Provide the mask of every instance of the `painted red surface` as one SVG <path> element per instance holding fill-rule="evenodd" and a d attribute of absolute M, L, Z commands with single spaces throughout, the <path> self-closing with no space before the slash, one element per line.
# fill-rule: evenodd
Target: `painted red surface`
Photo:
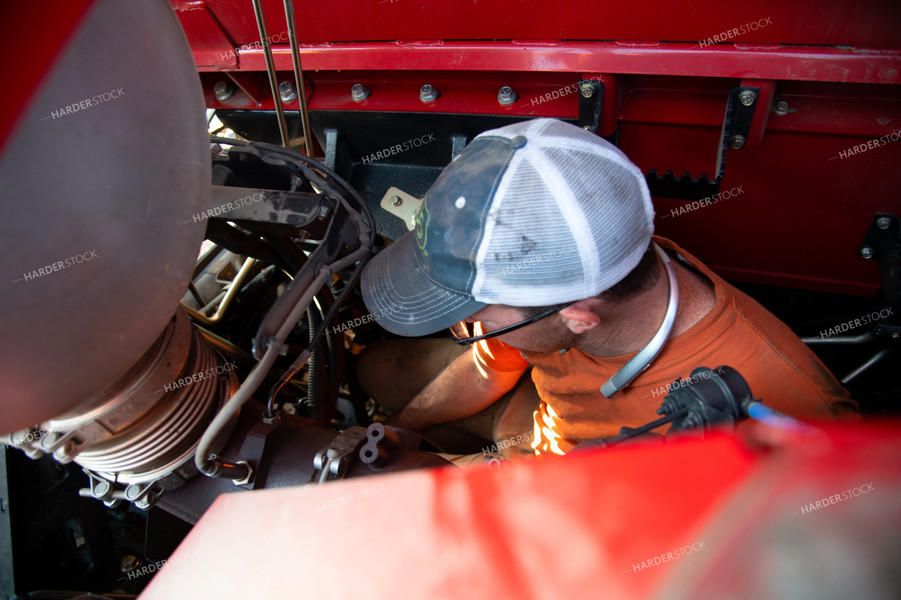
<path fill-rule="evenodd" d="M 682 589 L 691 589 L 702 580 L 724 592 L 704 597 L 730 597 L 730 591 L 745 590 L 765 560 L 789 549 L 773 538 L 755 557 L 741 552 L 749 534 L 776 524 L 799 531 L 800 540 L 827 517 L 870 532 L 875 527 L 896 533 L 901 529 L 901 507 L 896 502 L 901 483 L 901 460 L 893 450 L 901 440 L 897 427 L 844 427 L 813 438 L 784 435 L 771 430 L 751 429 L 749 441 L 721 435 L 705 441 L 683 441 L 513 462 L 499 467 L 451 468 L 381 476 L 287 489 L 220 496 L 141 597 L 145 599 L 180 597 L 213 598 L 280 597 L 347 598 L 645 598 L 656 597 L 677 577 Z M 873 491 L 803 514 L 801 507 L 870 481 Z M 717 576 L 717 568 L 737 572 L 731 579 Z M 791 551 L 815 552 L 802 544 Z M 676 550 L 693 545 L 681 558 Z"/>

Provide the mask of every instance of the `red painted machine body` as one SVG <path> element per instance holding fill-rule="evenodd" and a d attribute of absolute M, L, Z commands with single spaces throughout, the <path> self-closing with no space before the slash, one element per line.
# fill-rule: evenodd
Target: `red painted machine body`
<path fill-rule="evenodd" d="M 861 587 L 872 575 L 867 569 L 891 568 L 891 548 L 901 524 L 901 462 L 896 451 L 901 439 L 896 424 L 845 428 L 810 437 L 749 428 L 746 440 L 725 436 L 630 447 L 509 463 L 500 467 L 448 468 L 288 489 L 223 495 L 216 501 L 143 594 L 143 599 L 182 597 L 218 599 L 256 597 L 443 599 L 496 598 L 603 598 L 636 600 L 646 598 L 787 598 L 804 568 L 850 568 L 847 584 Z M 223 576 L 222 565 L 238 565 L 246 577 Z M 272 562 L 275 556 L 290 557 L 291 567 L 284 570 Z M 888 598 L 883 587 L 870 597 Z"/>
<path fill-rule="evenodd" d="M 901 144 L 889 144 L 844 158 L 849 149 L 901 130 L 901 5 L 891 2 L 761 3 L 681 2 L 604 3 L 527 1 L 514 6 L 502 1 L 452 3 L 360 0 L 338 3 L 296 4 L 301 57 L 308 85 L 310 110 L 427 112 L 454 114 L 578 117 L 576 81 L 596 77 L 605 83 L 600 133 L 607 136 L 618 130 L 620 147 L 646 172 L 716 176 L 715 164 L 728 91 L 739 85 L 760 86 L 761 96 L 746 146 L 730 152 L 720 190 L 737 190 L 735 198 L 709 206 L 703 214 L 671 215 L 683 202 L 656 197 L 657 233 L 684 241 L 695 253 L 728 279 L 871 296 L 878 288 L 877 268 L 856 253 L 876 212 L 898 213 L 900 208 Z M 205 2 L 172 0 L 193 48 L 210 107 L 253 110 L 273 109 L 258 29 L 249 3 L 209 0 Z M 281 1 L 263 1 L 277 72 L 292 81 L 290 51 Z M 232 80 L 240 91 L 223 104 L 215 99 L 211 88 L 222 79 Z M 438 101 L 425 105 L 417 98 L 420 85 L 430 83 L 442 92 Z M 502 85 L 511 85 L 520 96 L 514 105 L 499 105 L 496 94 Z M 373 92 L 365 102 L 353 102 L 349 90 L 354 83 L 362 83 Z M 777 99 L 789 103 L 786 115 L 769 110 Z"/>

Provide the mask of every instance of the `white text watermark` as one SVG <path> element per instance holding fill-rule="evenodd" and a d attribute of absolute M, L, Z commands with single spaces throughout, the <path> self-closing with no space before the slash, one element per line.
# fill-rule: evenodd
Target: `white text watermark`
<path fill-rule="evenodd" d="M 23 274 L 23 278 L 18 279 L 12 282 L 26 281 L 30 281 L 71 267 L 97 258 L 96 250 L 88 250 L 88 251 L 67 258 L 32 270 Z"/>
<path fill-rule="evenodd" d="M 594 77 L 592 78 L 571 84 L 546 93 L 542 95 L 536 96 L 531 98 L 530 103 L 531 107 L 538 106 L 544 102 L 558 99 L 570 95 L 570 94 L 580 92 L 581 84 L 585 82 L 591 82 L 602 83 L 598 78 Z"/>
<path fill-rule="evenodd" d="M 324 502 L 313 507 L 314 514 L 316 514 L 342 506 L 361 499 L 370 497 L 385 490 L 385 484 L 381 483 L 340 496 L 334 499 Z"/>
<path fill-rule="evenodd" d="M 401 144 L 397 144 L 393 146 L 383 149 L 369 155 L 361 157 L 363 164 L 367 164 L 385 158 L 407 151 L 413 148 L 417 148 L 436 140 L 433 133 L 429 133 L 422 136 L 405 141 Z"/>
<path fill-rule="evenodd" d="M 699 551 L 707 549 L 703 540 L 689 545 L 683 546 L 672 551 L 655 556 L 632 565 L 632 568 L 622 572 L 624 573 L 633 572 L 638 572 L 668 562 L 672 561 Z"/>
<path fill-rule="evenodd" d="M 688 204 L 671 210 L 669 215 L 660 216 L 660 218 L 666 218 L 670 216 L 674 217 L 680 215 L 685 214 L 740 195 L 744 193 L 743 186 L 737 186 L 725 191 L 717 193 L 697 201 L 693 201 Z"/>
<path fill-rule="evenodd" d="M 157 392 L 169 392 L 206 379 L 229 372 L 235 369 L 236 365 L 235 360 L 222 365 L 218 365 L 209 368 L 202 372 L 199 372 L 189 376 L 183 377 L 171 383 L 165 384 L 163 388 Z"/>
<path fill-rule="evenodd" d="M 724 366 L 720 366 L 716 368 L 704 370 L 699 373 L 693 373 L 688 379 L 680 379 L 664 386 L 661 386 L 653 390 L 650 395 L 653 397 L 664 396 L 678 389 L 692 385 L 704 380 L 709 380 L 717 376 L 722 375 Z M 649 396 L 646 393 L 644 397 Z"/>
<path fill-rule="evenodd" d="M 803 514 L 807 514 L 850 499 L 875 490 L 872 481 L 833 495 L 817 500 L 806 505 L 802 505 L 798 511 L 791 513 L 791 515 Z"/>
<path fill-rule="evenodd" d="M 233 49 L 227 52 L 220 52 L 220 61 L 224 62 L 237 56 L 236 51 L 260 50 L 264 47 L 263 43 L 260 41 L 256 41 L 251 43 L 242 45 L 236 49 Z M 280 42 L 288 43 L 290 37 L 286 31 L 276 35 L 270 35 L 268 38 L 270 45 Z"/>
<path fill-rule="evenodd" d="M 842 159 L 857 155 L 882 146 L 886 145 L 891 142 L 895 142 L 901 139 L 901 131 L 897 130 L 878 138 L 872 139 L 867 142 L 850 147 L 848 150 L 840 151 L 839 156 L 830 158 L 829 160 Z"/>
<path fill-rule="evenodd" d="M 74 114 L 87 109 L 124 96 L 123 88 L 117 88 L 73 103 L 56 110 L 52 110 L 50 115 L 41 119 L 41 120 L 61 118 L 65 116 Z"/>
<path fill-rule="evenodd" d="M 871 323 L 875 323 L 894 314 L 891 307 L 886 308 L 869 314 L 862 317 L 853 319 L 834 327 L 820 331 L 820 338 L 824 339 L 839 333 L 844 333 L 856 328 L 864 326 Z"/>
<path fill-rule="evenodd" d="M 530 444 L 533 437 L 533 432 L 527 432 L 527 433 L 509 437 L 499 441 L 488 447 L 482 449 L 482 455 L 499 454 L 501 450 L 524 443 Z"/>
<path fill-rule="evenodd" d="M 699 41 L 700 48 L 716 43 L 724 42 L 737 36 L 746 34 L 750 31 L 756 31 L 772 24 L 771 17 L 767 17 L 759 19 L 717 34 L 711 37 L 708 37 L 706 41 Z"/>
<path fill-rule="evenodd" d="M 232 210 L 253 204 L 263 200 L 263 194 L 260 190 L 246 196 L 213 208 L 201 213 L 197 213 L 192 216 L 192 220 L 184 221 L 183 224 L 190 223 L 196 223 L 212 217 L 217 217 L 226 214 Z"/>

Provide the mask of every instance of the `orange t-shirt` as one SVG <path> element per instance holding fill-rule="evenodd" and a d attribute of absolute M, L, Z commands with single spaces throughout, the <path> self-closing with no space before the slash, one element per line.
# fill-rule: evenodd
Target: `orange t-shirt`
<path fill-rule="evenodd" d="M 562 353 L 522 353 L 496 339 L 485 340 L 474 352 L 484 367 L 510 371 L 514 361 L 521 369 L 533 364 L 532 377 L 541 400 L 536 412 L 533 447 L 538 454 L 545 452 L 564 454 L 581 441 L 617 435 L 622 426 L 637 427 L 660 417 L 656 412 L 667 393 L 667 388 L 676 378 L 688 379 L 695 368 L 702 366 L 713 369 L 725 365 L 735 368 L 747 381 L 753 395 L 768 406 L 801 420 L 828 420 L 853 415 L 858 411 L 857 405 L 819 359 L 788 327 L 755 301 L 729 284 L 671 241 L 655 236 L 658 245 L 676 254 L 713 282 L 717 302 L 712 310 L 688 330 L 668 340 L 657 358 L 627 387 L 608 399 L 600 393 L 601 386 L 635 354 L 596 358 L 573 348 Z"/>

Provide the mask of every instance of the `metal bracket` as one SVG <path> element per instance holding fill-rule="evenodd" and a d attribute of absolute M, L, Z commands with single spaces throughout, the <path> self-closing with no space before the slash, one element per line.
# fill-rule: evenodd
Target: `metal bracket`
<path fill-rule="evenodd" d="M 380 205 L 383 209 L 401 219 L 404 223 L 408 230 L 412 231 L 415 227 L 415 220 L 423 201 L 403 191 L 396 187 L 390 187 L 381 200 Z"/>
<path fill-rule="evenodd" d="M 719 180 L 723 178 L 726 160 L 726 153 L 729 148 L 737 150 L 743 147 L 747 141 L 757 102 L 760 92 L 760 87 L 741 86 L 731 90 L 729 94 L 720 137 L 715 171 Z"/>
<path fill-rule="evenodd" d="M 901 309 L 901 219 L 895 215 L 877 212 L 858 250 L 858 254 L 865 259 L 876 259 L 885 298 L 888 306 Z"/>
<path fill-rule="evenodd" d="M 233 480 L 234 485 L 250 489 L 257 489 L 265 485 L 265 477 L 260 471 L 262 465 L 266 463 L 267 457 L 267 449 L 271 450 L 272 444 L 268 443 L 272 440 L 270 436 L 282 423 L 281 414 L 276 411 L 276 416 L 270 419 L 264 417 L 254 425 L 248 433 L 238 454 L 243 459 L 235 462 L 239 464 L 246 464 L 249 468 L 248 476 L 242 480 Z"/>
<path fill-rule="evenodd" d="M 350 458 L 357 454 L 359 449 L 367 439 L 367 429 L 359 426 L 355 426 L 348 429 L 338 435 L 329 446 L 319 451 L 314 458 L 314 466 L 320 473 L 319 482 L 338 479 L 343 479 L 350 465 Z"/>
<path fill-rule="evenodd" d="M 579 126 L 588 131 L 596 134 L 600 117 L 603 97 L 603 83 L 596 79 L 583 79 L 578 82 L 579 96 Z"/>

